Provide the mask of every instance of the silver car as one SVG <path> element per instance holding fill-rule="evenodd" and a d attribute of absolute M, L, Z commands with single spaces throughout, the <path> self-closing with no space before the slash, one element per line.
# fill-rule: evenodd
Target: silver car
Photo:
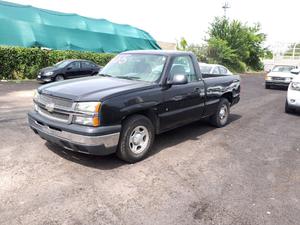
<path fill-rule="evenodd" d="M 296 70 L 296 66 L 292 65 L 275 65 L 272 70 L 266 75 L 265 80 L 265 88 L 268 89 L 272 86 L 275 86 L 288 87 L 294 76 L 293 71 L 295 68 Z"/>
<path fill-rule="evenodd" d="M 203 63 L 199 63 L 200 69 L 202 74 L 204 78 L 213 77 L 221 75 L 232 75 L 232 72 L 231 74 L 230 70 L 223 66 L 218 64 L 211 64 Z"/>

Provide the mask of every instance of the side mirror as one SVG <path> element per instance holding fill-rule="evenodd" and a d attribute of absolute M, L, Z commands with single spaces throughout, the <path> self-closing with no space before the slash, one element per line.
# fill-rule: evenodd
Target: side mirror
<path fill-rule="evenodd" d="M 73 68 L 71 67 L 67 67 L 67 70 L 71 70 Z"/>
<path fill-rule="evenodd" d="M 187 76 L 183 74 L 176 74 L 178 75 L 174 75 L 173 80 L 169 81 L 168 84 L 173 85 L 181 85 L 186 84 L 188 83 Z"/>
<path fill-rule="evenodd" d="M 293 74 L 298 75 L 300 72 L 300 70 L 296 68 L 294 70 L 293 68 L 290 72 Z"/>

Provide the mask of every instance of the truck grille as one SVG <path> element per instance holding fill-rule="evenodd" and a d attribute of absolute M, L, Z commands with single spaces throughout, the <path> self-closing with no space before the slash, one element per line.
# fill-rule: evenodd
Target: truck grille
<path fill-rule="evenodd" d="M 73 102 L 67 99 L 59 98 L 54 97 L 46 95 L 40 95 L 39 100 L 38 99 L 39 103 L 40 103 L 44 105 L 50 104 L 54 103 L 53 104 L 58 107 L 62 107 L 67 109 L 71 109 L 72 107 Z"/>
<path fill-rule="evenodd" d="M 67 123 L 69 119 L 69 115 L 67 114 L 54 112 L 50 112 L 45 109 L 41 107 L 39 107 L 38 111 L 41 115 L 46 117 L 50 119 L 56 120 L 58 121 Z"/>
<path fill-rule="evenodd" d="M 66 123 L 70 123 L 72 119 L 72 114 L 71 114 L 73 103 L 71 100 L 60 98 L 54 97 L 47 95 L 40 94 L 37 100 L 36 101 L 37 106 L 36 109 L 38 113 L 42 116 L 47 118 L 53 120 Z M 51 110 L 49 107 L 51 104 Z"/>

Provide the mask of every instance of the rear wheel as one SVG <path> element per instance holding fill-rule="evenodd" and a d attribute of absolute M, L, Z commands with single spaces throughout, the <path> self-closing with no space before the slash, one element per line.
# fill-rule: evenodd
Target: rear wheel
<path fill-rule="evenodd" d="M 128 118 L 123 124 L 119 145 L 117 153 L 118 157 L 123 160 L 127 162 L 132 163 L 137 162 L 143 159 L 151 148 L 155 137 L 154 128 L 151 121 L 146 117 L 141 115 L 137 115 Z"/>
<path fill-rule="evenodd" d="M 210 121 L 214 126 L 219 127 L 217 128 L 223 127 L 228 123 L 228 119 L 230 114 L 230 105 L 228 100 L 224 98 L 221 98 L 217 111 L 210 119 Z"/>
<path fill-rule="evenodd" d="M 64 77 L 62 75 L 58 75 L 55 77 L 55 81 L 60 81 L 64 80 Z"/>

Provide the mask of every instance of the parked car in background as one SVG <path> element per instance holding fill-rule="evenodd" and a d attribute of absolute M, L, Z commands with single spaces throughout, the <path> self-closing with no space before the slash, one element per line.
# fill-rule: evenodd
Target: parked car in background
<path fill-rule="evenodd" d="M 37 80 L 43 82 L 59 81 L 67 79 L 71 79 L 76 78 L 90 76 L 98 74 L 98 73 L 101 68 L 101 67 L 93 62 L 86 60 L 78 60 L 70 59 L 72 60 L 67 60 L 61 61 L 55 64 L 54 66 L 41 69 L 38 73 Z"/>
<path fill-rule="evenodd" d="M 288 87 L 294 76 L 294 75 L 292 72 L 293 69 L 296 69 L 296 66 L 292 65 L 275 65 L 272 70 L 266 75 L 265 80 L 265 87 L 266 89 L 270 89 L 273 86 L 277 86 Z"/>
<path fill-rule="evenodd" d="M 108 63 L 101 71 L 98 76 L 67 81 L 44 85 L 38 89 L 34 98 L 34 110 L 28 114 L 29 123 L 34 132 L 44 139 L 57 144 L 67 149 L 88 154 L 103 155 L 115 153 L 123 160 L 132 163 L 143 159 L 151 148 L 156 135 L 192 122 L 205 118 L 209 118 L 212 124 L 218 127 L 223 127 L 229 122 L 230 108 L 240 101 L 240 77 L 234 75 L 203 79 L 195 54 L 188 52 L 148 50 L 150 51 L 133 51 L 121 53 Z"/>
<path fill-rule="evenodd" d="M 285 110 L 288 114 L 289 113 L 296 110 L 296 109 L 300 109 L 300 76 L 295 76 L 293 80 L 290 84 L 287 93 L 287 97 L 285 106 Z M 292 72 L 296 73 L 297 71 L 295 70 Z M 298 75 L 300 71 L 300 70 L 298 70 Z"/>
<path fill-rule="evenodd" d="M 203 74 L 203 77 L 212 77 L 222 75 L 233 75 L 230 71 L 230 70 L 225 67 L 221 65 L 215 64 L 199 63 L 201 73 Z"/>

